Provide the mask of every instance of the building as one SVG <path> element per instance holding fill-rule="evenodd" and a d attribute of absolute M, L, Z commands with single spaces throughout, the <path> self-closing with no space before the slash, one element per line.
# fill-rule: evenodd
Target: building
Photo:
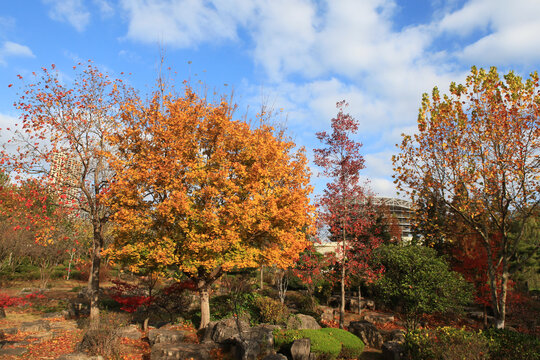
<path fill-rule="evenodd" d="M 402 241 L 408 242 L 412 240 L 412 230 L 411 221 L 413 214 L 413 206 L 412 202 L 406 200 L 394 198 L 386 197 L 375 197 L 374 199 L 376 205 L 386 205 L 388 208 L 392 216 L 396 218 L 400 227 L 402 231 Z"/>
<path fill-rule="evenodd" d="M 59 193 L 59 195 L 69 201 L 74 202 L 77 200 L 79 193 L 79 188 L 78 184 L 80 175 L 82 168 L 80 161 L 64 150 L 53 152 L 50 165 L 50 177 L 53 185 Z"/>
<path fill-rule="evenodd" d="M 412 241 L 412 230 L 411 221 L 413 214 L 413 206 L 412 202 L 406 200 L 387 197 L 374 197 L 374 205 L 386 205 L 391 215 L 396 218 L 401 230 L 401 241 L 406 243 Z M 317 251 L 323 254 L 335 252 L 340 243 L 337 242 L 323 242 L 315 245 Z"/>

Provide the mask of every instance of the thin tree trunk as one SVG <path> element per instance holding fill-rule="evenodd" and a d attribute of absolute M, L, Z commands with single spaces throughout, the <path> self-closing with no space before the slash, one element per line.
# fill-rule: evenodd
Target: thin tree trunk
<path fill-rule="evenodd" d="M 199 291 L 200 296 L 201 314 L 201 322 L 199 328 L 200 329 L 206 328 L 210 321 L 209 295 L 208 286 L 205 284 Z"/>
<path fill-rule="evenodd" d="M 362 285 L 358 285 L 358 312 L 359 316 L 361 316 L 362 304 L 361 286 Z"/>
<path fill-rule="evenodd" d="M 260 290 L 263 290 L 264 280 L 264 265 L 261 265 L 260 270 Z"/>
<path fill-rule="evenodd" d="M 342 249 L 342 256 L 341 263 L 342 267 L 341 272 L 341 294 L 340 311 L 339 328 L 344 329 L 345 305 L 345 282 L 346 272 L 345 268 L 346 254 L 345 255 L 346 249 L 346 238 L 345 225 L 342 219 L 342 234 L 343 238 Z"/>
<path fill-rule="evenodd" d="M 90 326 L 95 329 L 99 323 L 99 293 L 100 281 L 99 283 L 101 260 L 101 252 L 103 245 L 103 240 L 101 226 L 94 223 L 94 235 L 92 259 L 92 265 L 88 282 L 88 286 L 90 301 Z"/>
<path fill-rule="evenodd" d="M 344 328 L 345 306 L 345 268 L 343 263 L 341 274 L 341 294 L 340 311 L 339 328 L 342 329 Z"/>

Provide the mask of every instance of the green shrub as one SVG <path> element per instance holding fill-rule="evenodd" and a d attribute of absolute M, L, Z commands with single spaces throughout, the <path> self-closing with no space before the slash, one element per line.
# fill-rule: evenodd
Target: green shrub
<path fill-rule="evenodd" d="M 358 358 L 362 353 L 364 348 L 364 344 L 360 338 L 353 334 L 349 332 L 342 329 L 328 328 L 324 328 L 319 330 L 323 332 L 338 340 L 342 346 L 340 355 L 340 358 L 351 359 Z"/>
<path fill-rule="evenodd" d="M 285 323 L 289 312 L 287 307 L 279 301 L 268 297 L 263 297 L 255 298 L 255 304 L 258 310 L 260 322 L 274 324 L 280 324 Z"/>
<path fill-rule="evenodd" d="M 318 301 L 322 304 L 327 305 L 332 295 L 333 289 L 333 284 L 330 282 L 326 280 L 322 280 L 315 284 L 314 289 L 314 295 Z"/>
<path fill-rule="evenodd" d="M 439 327 L 432 330 L 417 330 L 406 333 L 405 340 L 406 351 L 408 358 L 418 360 L 460 360 L 464 359 L 471 360 L 485 360 L 489 359 L 489 346 L 488 341 L 481 333 L 471 332 L 462 329 L 458 329 L 450 327 Z"/>
<path fill-rule="evenodd" d="M 224 319 L 234 315 L 235 311 L 234 297 L 230 295 L 220 295 L 210 299 L 211 319 L 213 321 Z M 237 304 L 236 304 L 238 312 L 243 315 L 248 317 L 253 323 L 257 322 L 259 317 L 258 310 L 255 302 L 259 295 L 252 293 L 242 294 L 236 298 Z"/>
<path fill-rule="evenodd" d="M 405 314 L 407 328 L 414 330 L 418 323 L 420 316 L 425 313 L 438 313 L 459 312 L 471 299 L 471 287 L 460 274 L 450 270 L 448 263 L 442 258 L 437 256 L 436 251 L 430 248 L 412 245 L 407 246 L 388 245 L 380 247 L 377 251 L 377 257 L 386 270 L 383 277 L 374 284 L 380 300 L 393 307 L 400 306 Z"/>
<path fill-rule="evenodd" d="M 317 359 L 332 360 L 337 358 L 341 351 L 342 347 L 341 342 L 337 339 L 327 334 L 321 329 L 289 330 L 278 330 L 280 329 L 274 331 L 274 342 L 276 347 L 283 351 L 289 352 L 293 342 L 300 339 L 309 338 L 311 342 L 311 352 L 317 355 Z"/>
<path fill-rule="evenodd" d="M 317 313 L 317 305 L 318 305 L 317 301 L 314 297 L 304 293 L 291 293 L 288 297 L 288 303 L 293 307 L 297 309 L 299 313 L 313 316 L 317 318 L 321 314 Z"/>
<path fill-rule="evenodd" d="M 492 360 L 517 359 L 540 360 L 540 340 L 533 336 L 506 329 L 490 329 L 482 333 L 489 341 L 490 346 L 489 350 Z"/>

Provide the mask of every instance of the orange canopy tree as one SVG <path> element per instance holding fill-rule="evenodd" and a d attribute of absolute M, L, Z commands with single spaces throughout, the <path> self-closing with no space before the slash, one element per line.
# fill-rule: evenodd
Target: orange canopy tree
<path fill-rule="evenodd" d="M 478 235 L 487 256 L 486 262 L 491 301 L 498 328 L 504 327 L 510 262 L 515 256 L 523 236 L 524 226 L 539 207 L 540 195 L 540 120 L 540 108 L 539 79 L 535 72 L 526 82 L 512 72 L 501 78 L 494 67 L 487 71 L 473 67 L 465 85 L 451 84 L 450 95 L 441 96 L 435 87 L 431 97 L 424 95 L 418 119 L 418 133 L 412 136 L 404 135 L 400 154 L 393 158 L 398 185 L 401 189 L 409 191 L 415 201 L 423 199 L 442 201 L 453 215 L 459 217 L 470 232 Z"/>
<path fill-rule="evenodd" d="M 118 151 L 110 162 L 117 175 L 108 195 L 115 213 L 114 217 L 116 240 L 109 253 L 112 260 L 128 263 L 133 270 L 153 269 L 164 272 L 174 270 L 186 275 L 194 281 L 201 298 L 201 329 L 210 322 L 209 286 L 228 270 L 269 265 L 276 265 L 283 268 L 292 265 L 307 244 L 307 235 L 311 232 L 313 210 L 308 197 L 311 191 L 307 161 L 303 150 L 294 151 L 295 145 L 271 127 L 263 124 L 255 128 L 245 122 L 231 119 L 234 107 L 224 100 L 217 103 L 209 103 L 186 86 L 184 96 L 164 95 L 157 91 L 148 105 L 132 102 L 126 105 L 121 119 L 123 131 L 110 136 Z"/>

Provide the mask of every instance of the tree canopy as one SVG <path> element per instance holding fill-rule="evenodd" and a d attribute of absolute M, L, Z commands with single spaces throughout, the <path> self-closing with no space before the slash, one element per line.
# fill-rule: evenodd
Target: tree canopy
<path fill-rule="evenodd" d="M 121 131 L 112 135 L 111 140 L 118 150 L 111 163 L 116 175 L 109 194 L 110 203 L 115 212 L 114 216 L 116 240 L 110 255 L 113 260 L 126 262 L 134 269 L 154 268 L 157 272 L 178 271 L 194 280 L 201 295 L 202 328 L 209 322 L 208 287 L 223 273 L 233 269 L 273 265 L 284 268 L 291 265 L 307 245 L 307 236 L 312 232 L 313 210 L 308 197 L 312 190 L 308 183 L 310 175 L 303 149 L 296 151 L 294 143 L 285 138 L 284 134 L 263 123 L 258 128 L 233 118 L 234 107 L 224 99 L 214 104 L 199 96 L 187 84 L 184 94 L 180 96 L 155 93 L 148 105 L 135 100 L 124 105 L 121 121 Z"/>
<path fill-rule="evenodd" d="M 431 208 L 443 204 L 451 213 L 460 218 L 469 231 L 478 234 L 486 251 L 491 300 L 498 327 L 504 327 L 510 261 L 515 256 L 522 238 L 525 225 L 538 208 L 540 200 L 540 119 L 540 99 L 538 74 L 534 73 L 525 81 L 512 72 L 500 77 L 496 69 L 492 68 L 488 71 L 473 67 L 465 85 L 451 83 L 449 95 L 441 95 L 438 89 L 434 88 L 431 97 L 424 93 L 418 119 L 418 132 L 413 135 L 404 135 L 399 154 L 393 157 L 396 181 L 400 189 L 409 193 L 415 202 L 425 202 L 423 215 L 428 215 Z M 496 269 L 499 264 L 502 268 L 500 279 Z"/>

